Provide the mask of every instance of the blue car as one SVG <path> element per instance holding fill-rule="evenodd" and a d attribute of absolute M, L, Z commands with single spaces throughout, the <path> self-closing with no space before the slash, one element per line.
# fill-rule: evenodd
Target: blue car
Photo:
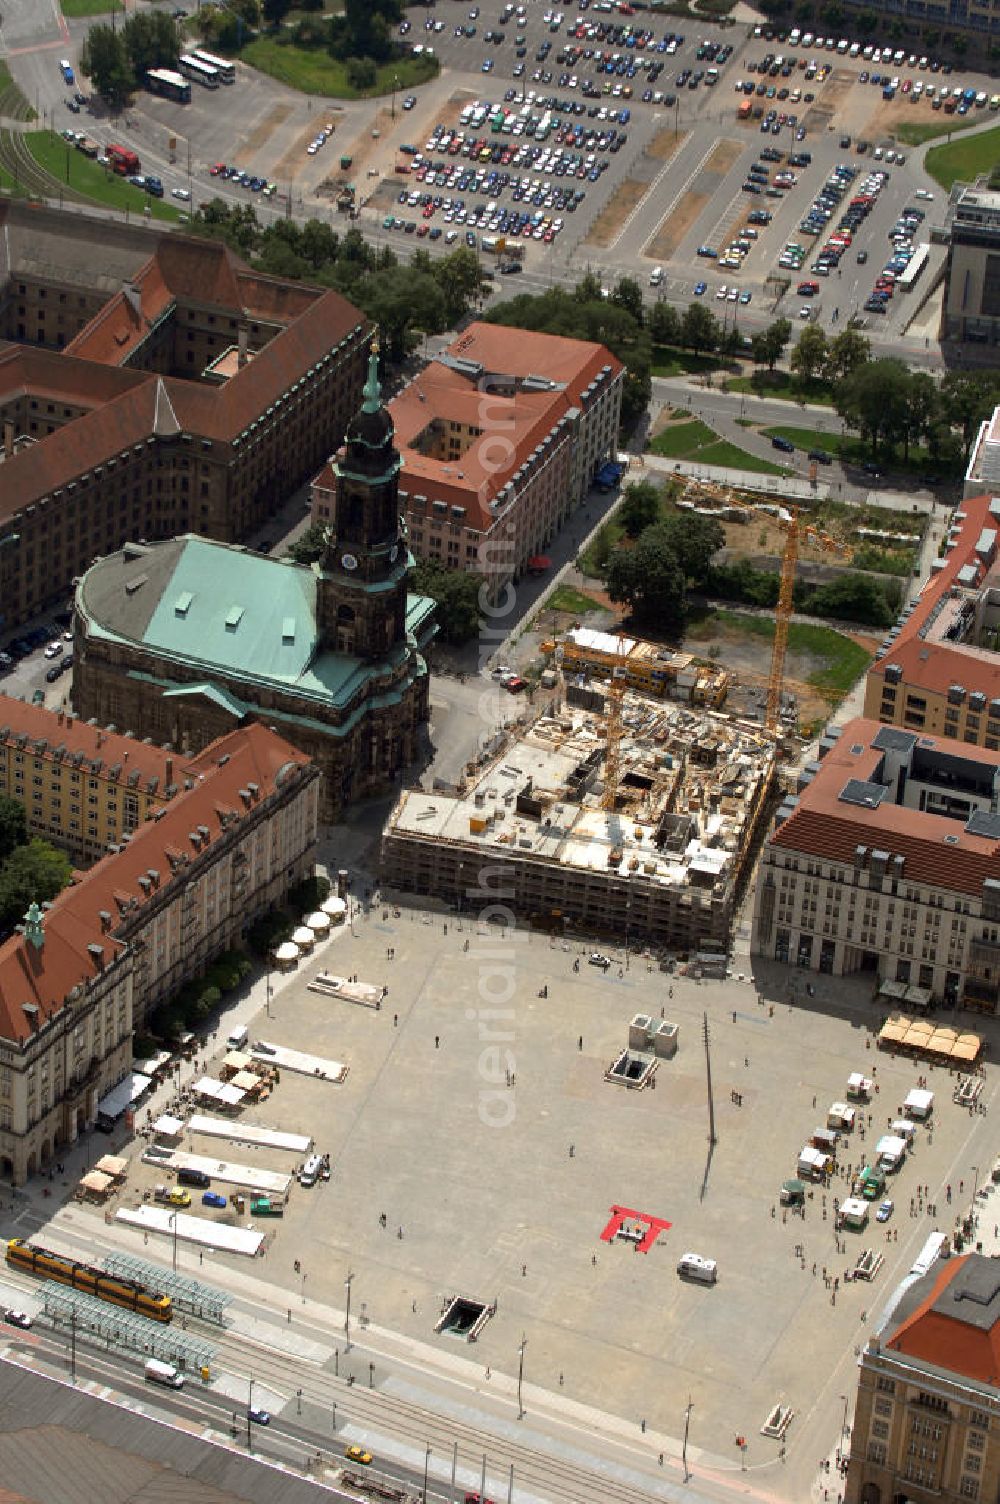
<path fill-rule="evenodd" d="M 227 1200 L 225 1196 L 217 1192 L 211 1191 L 206 1191 L 202 1197 L 202 1204 L 208 1206 L 218 1208 L 225 1208 L 227 1205 Z"/>
<path fill-rule="evenodd" d="M 705 281 L 700 281 L 695 284 L 694 291 L 694 296 L 703 296 L 707 289 L 707 285 Z"/>

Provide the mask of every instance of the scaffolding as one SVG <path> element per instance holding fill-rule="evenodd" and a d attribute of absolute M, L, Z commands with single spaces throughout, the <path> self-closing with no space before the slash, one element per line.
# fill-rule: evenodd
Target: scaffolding
<path fill-rule="evenodd" d="M 170 1297 L 176 1310 L 222 1326 L 225 1309 L 232 1303 L 233 1297 L 228 1293 L 174 1271 L 165 1269 L 160 1265 L 127 1253 L 115 1253 L 104 1257 L 103 1267 L 111 1274 L 131 1280 Z"/>
<path fill-rule="evenodd" d="M 166 1324 L 153 1321 L 78 1291 L 70 1290 L 55 1282 L 47 1281 L 40 1287 L 44 1313 L 54 1326 L 71 1327 L 75 1333 L 86 1333 L 104 1340 L 109 1351 L 113 1348 L 170 1363 L 183 1371 L 195 1372 L 210 1368 L 216 1350 L 209 1342 L 189 1335 L 175 1323 Z"/>

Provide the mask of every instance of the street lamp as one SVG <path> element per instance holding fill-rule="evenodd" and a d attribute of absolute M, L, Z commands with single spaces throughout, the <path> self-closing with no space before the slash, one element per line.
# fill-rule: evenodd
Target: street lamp
<path fill-rule="evenodd" d="M 524 1413 L 522 1399 L 522 1388 L 524 1364 L 524 1353 L 526 1345 L 526 1337 L 522 1335 L 519 1352 L 519 1366 L 517 1392 L 518 1408 L 518 1420 L 523 1419 Z"/>
<path fill-rule="evenodd" d="M 423 1484 L 422 1497 L 423 1504 L 426 1504 L 427 1497 L 428 1481 L 429 1460 L 431 1453 L 431 1448 L 428 1444 L 425 1450 L 425 1460 Z"/>
<path fill-rule="evenodd" d="M 270 1019 L 270 1007 L 272 995 L 272 989 L 270 968 L 268 967 L 266 974 L 266 1016 Z"/>
<path fill-rule="evenodd" d="M 254 1384 L 254 1380 L 251 1374 L 249 1379 L 247 1409 L 247 1433 L 246 1442 L 248 1451 L 252 1451 L 251 1421 L 250 1417 L 252 1406 L 252 1395 Z"/>
<path fill-rule="evenodd" d="M 178 1212 L 175 1208 L 171 1219 L 172 1229 L 172 1267 L 175 1273 L 177 1269 L 177 1247 L 178 1243 L 177 1232 L 177 1220 Z"/>
<path fill-rule="evenodd" d="M 391 118 L 395 121 L 396 115 L 396 94 L 397 90 L 400 86 L 400 80 L 395 74 L 393 78 L 392 91 Z"/>
<path fill-rule="evenodd" d="M 349 1325 L 350 1321 L 351 1287 L 354 1275 L 350 1270 L 345 1280 L 346 1296 L 345 1331 L 345 1351 L 349 1351 L 351 1346 Z"/>
<path fill-rule="evenodd" d="M 848 1396 L 845 1394 L 838 1397 L 843 1400 L 844 1408 L 841 1433 L 841 1441 L 847 1432 Z"/>
<path fill-rule="evenodd" d="M 690 1416 L 693 1407 L 693 1403 L 689 1395 L 685 1416 L 685 1423 L 682 1447 L 682 1463 L 684 1471 L 684 1483 L 688 1481 L 690 1476 L 687 1464 L 687 1445 L 689 1432 Z"/>
<path fill-rule="evenodd" d="M 975 1230 L 977 1222 L 976 1205 L 976 1197 L 978 1189 L 979 1167 L 975 1165 L 971 1167 L 974 1173 L 974 1185 L 971 1211 L 973 1230 Z"/>

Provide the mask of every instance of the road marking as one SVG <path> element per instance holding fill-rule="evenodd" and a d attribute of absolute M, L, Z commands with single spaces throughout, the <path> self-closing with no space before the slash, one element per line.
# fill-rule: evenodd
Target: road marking
<path fill-rule="evenodd" d="M 679 137 L 677 147 L 647 189 L 638 203 L 624 221 L 615 239 L 605 248 L 612 251 L 618 244 L 642 208 L 647 204 L 674 163 L 679 153 L 687 143 L 690 135 L 686 133 L 682 142 Z M 682 190 L 676 197 L 670 207 L 670 213 L 693 179 L 701 169 L 705 161 L 714 149 L 714 142 L 701 160 Z M 665 216 L 664 214 L 654 228 L 654 233 Z"/>

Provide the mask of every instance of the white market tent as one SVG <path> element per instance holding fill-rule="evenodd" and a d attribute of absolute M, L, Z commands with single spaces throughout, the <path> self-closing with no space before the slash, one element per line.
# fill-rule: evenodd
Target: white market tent
<path fill-rule="evenodd" d="M 299 955 L 299 951 L 297 946 L 290 941 L 284 941 L 274 952 L 274 958 L 278 963 L 287 964 L 297 962 Z"/>
<path fill-rule="evenodd" d="M 288 1150 L 296 1154 L 307 1154 L 312 1148 L 313 1140 L 310 1136 L 239 1122 L 197 1114 L 192 1114 L 188 1125 L 191 1132 L 230 1140 L 239 1143 L 261 1147 Z"/>
<path fill-rule="evenodd" d="M 183 1120 L 171 1114 L 161 1114 L 154 1122 L 152 1126 L 153 1133 L 158 1137 L 173 1138 L 179 1138 L 183 1132 L 184 1126 Z"/>
<path fill-rule="evenodd" d="M 846 1225 L 862 1229 L 867 1224 L 870 1207 L 870 1203 L 860 1198 L 849 1197 L 841 1203 L 840 1212 L 841 1216 Z"/>
<path fill-rule="evenodd" d="M 316 911 L 308 916 L 305 922 L 307 927 L 316 934 L 325 934 L 330 928 L 331 920 L 329 915 L 321 911 Z"/>
<path fill-rule="evenodd" d="M 923 1119 L 929 1117 L 933 1107 L 934 1093 L 928 1090 L 915 1088 L 909 1091 L 904 1101 L 904 1111 L 907 1117 Z"/>
<path fill-rule="evenodd" d="M 291 939 L 294 944 L 301 949 L 311 949 L 315 942 L 315 933 L 305 925 L 301 925 L 294 932 Z"/>
<path fill-rule="evenodd" d="M 257 1255 L 266 1235 L 253 1228 L 232 1227 L 218 1221 L 208 1221 L 185 1213 L 144 1204 L 134 1208 L 119 1208 L 115 1220 L 136 1227 L 145 1232 L 158 1232 L 181 1241 L 251 1257 Z"/>
<path fill-rule="evenodd" d="M 230 1084 L 225 1084 L 207 1076 L 203 1076 L 193 1083 L 190 1088 L 195 1094 L 231 1107 L 238 1106 L 244 1101 L 246 1093 Z"/>
<path fill-rule="evenodd" d="M 342 921 L 347 911 L 347 905 L 345 900 L 335 895 L 330 895 L 321 906 L 321 911 L 334 919 Z"/>
<path fill-rule="evenodd" d="M 128 1160 L 124 1157 L 107 1154 L 99 1159 L 94 1167 L 96 1171 L 113 1179 L 120 1179 L 126 1176 L 128 1168 Z"/>
<path fill-rule="evenodd" d="M 153 1083 L 151 1077 L 143 1073 L 132 1072 L 127 1075 L 98 1102 L 98 1116 L 117 1121 L 131 1104 L 140 1098 Z"/>

